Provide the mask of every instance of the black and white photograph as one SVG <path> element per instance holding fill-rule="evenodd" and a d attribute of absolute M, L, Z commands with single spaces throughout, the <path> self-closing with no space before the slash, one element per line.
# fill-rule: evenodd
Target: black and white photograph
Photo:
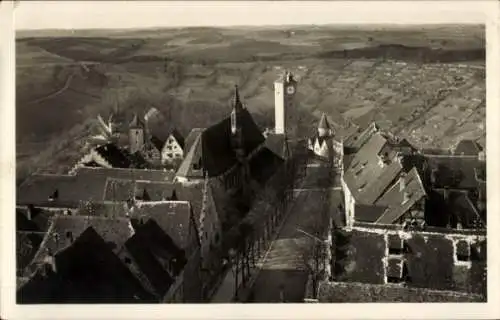
<path fill-rule="evenodd" d="M 204 22 L 223 19 L 217 12 L 227 4 L 199 5 L 201 23 L 170 25 L 197 5 L 165 2 L 107 2 L 108 11 L 98 11 L 103 5 L 79 3 L 83 10 L 69 10 L 71 3 L 25 1 L 15 4 L 15 134 L 15 218 L 11 216 L 15 251 L 15 303 L 20 306 L 122 304 L 245 304 L 417 303 L 490 303 L 487 233 L 487 163 L 487 22 L 421 23 L 353 23 L 308 19 L 294 23 L 290 17 L 281 23 L 250 23 L 257 7 L 238 24 L 237 14 L 244 15 L 244 6 L 236 9 L 227 24 Z M 58 22 L 41 19 L 31 25 L 30 15 L 44 6 Z M 294 3 L 280 0 L 274 6 L 285 7 Z M 148 20 L 145 11 L 152 16 L 143 26 L 133 19 Z M 14 215 L 14 208 L 2 215 Z"/>

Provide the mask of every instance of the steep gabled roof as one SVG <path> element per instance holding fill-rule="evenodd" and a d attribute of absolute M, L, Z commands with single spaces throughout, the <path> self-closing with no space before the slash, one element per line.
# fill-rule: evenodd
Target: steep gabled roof
<path fill-rule="evenodd" d="M 165 142 L 156 136 L 152 135 L 150 140 L 152 145 L 156 148 L 155 149 L 161 152 L 162 148 L 163 149 Z"/>
<path fill-rule="evenodd" d="M 40 232 L 24 232 L 16 231 L 16 264 L 17 274 L 21 275 L 25 267 L 29 264 L 36 253 L 46 233 Z"/>
<path fill-rule="evenodd" d="M 217 176 L 223 173 L 233 166 L 237 161 L 235 153 L 231 145 L 231 122 L 229 116 L 218 123 L 204 130 L 202 134 L 202 160 L 204 168 L 210 177 Z M 246 108 L 239 111 L 239 119 L 245 154 L 247 156 L 261 144 L 265 141 L 261 131 L 256 124 L 248 110 Z"/>
<path fill-rule="evenodd" d="M 197 179 L 202 179 L 204 175 L 203 176 L 202 150 L 202 134 L 196 136 L 195 141 L 193 142 L 191 147 L 185 156 L 175 176 L 186 178 Z"/>
<path fill-rule="evenodd" d="M 286 159 L 288 157 L 285 153 L 286 148 L 288 143 L 284 134 L 281 134 L 269 133 L 264 143 L 264 147 L 268 149 L 278 156 L 282 159 Z"/>
<path fill-rule="evenodd" d="M 414 168 L 403 178 L 405 181 L 405 187 L 401 192 L 399 181 L 394 184 L 389 191 L 384 194 L 375 204 L 388 206 L 388 208 L 376 222 L 376 223 L 387 224 L 392 224 L 404 214 L 418 201 L 427 195 L 426 194 L 425 189 L 417 170 Z M 405 203 L 404 201 L 404 193 L 406 192 L 409 198 Z"/>
<path fill-rule="evenodd" d="M 52 259 L 56 268 L 55 272 L 50 272 L 43 276 L 38 272 L 18 290 L 18 301 L 22 303 L 95 303 L 154 302 L 155 297 L 148 293 L 126 266 L 118 257 L 109 243 L 105 241 L 92 225 L 81 232 L 69 246 L 54 254 Z"/>
<path fill-rule="evenodd" d="M 350 166 L 345 170 L 344 177 L 344 181 L 356 200 L 364 204 L 372 204 L 380 194 L 388 186 L 381 186 L 377 180 L 382 174 L 387 166 L 381 167 L 379 164 L 378 154 L 387 143 L 386 139 L 379 133 L 375 133 L 358 151 L 350 162 Z M 368 187 L 373 183 L 376 183 L 380 188 L 376 190 Z M 397 164 L 390 163 L 391 168 L 399 166 Z M 370 199 L 370 202 L 364 199 L 367 195 Z M 392 181 L 385 181 L 388 179 L 384 179 L 384 183 L 390 183 Z M 366 190 L 373 190 L 373 194 L 371 194 Z M 394 170 L 389 171 L 393 172 Z"/>
<path fill-rule="evenodd" d="M 108 218 L 93 216 L 81 216 L 57 215 L 52 218 L 51 225 L 39 249 L 34 258 L 32 263 L 27 270 L 28 274 L 36 270 L 37 266 L 45 260 L 47 256 L 52 255 L 68 247 L 85 231 L 91 226 L 95 231 L 109 246 L 113 252 L 117 252 L 129 237 L 133 236 L 133 229 L 128 219 L 118 218 Z"/>
<path fill-rule="evenodd" d="M 270 178 L 274 175 L 278 169 L 284 162 L 284 160 L 266 147 L 264 147 L 257 152 L 249 161 L 250 174 L 253 179 L 262 185 Z"/>
<path fill-rule="evenodd" d="M 344 139 L 344 146 L 348 148 L 351 148 L 357 150 L 361 148 L 371 137 L 374 133 L 378 132 L 378 127 L 375 123 L 371 123 L 367 128 L 363 129 L 360 128 L 349 136 Z"/>
<path fill-rule="evenodd" d="M 144 202 L 138 203 L 131 215 L 133 218 L 138 220 L 139 225 L 146 222 L 150 219 L 154 220 L 166 234 L 170 236 L 176 245 L 183 250 L 187 250 L 191 244 L 190 241 L 190 223 L 193 218 L 190 204 L 186 201 L 162 201 L 160 202 Z"/>
<path fill-rule="evenodd" d="M 327 129 L 327 130 L 331 128 L 326 115 L 327 114 L 323 113 L 320 120 L 318 125 L 318 129 Z"/>
<path fill-rule="evenodd" d="M 193 128 L 189 133 L 185 140 L 184 151 L 185 153 L 189 152 L 197 138 L 201 135 L 204 129 L 205 128 Z"/>
<path fill-rule="evenodd" d="M 169 135 L 169 136 L 171 135 L 178 143 L 181 147 L 182 148 L 184 149 L 185 143 L 184 138 L 181 134 L 177 129 L 173 129 Z"/>
<path fill-rule="evenodd" d="M 160 298 L 166 294 L 185 264 L 184 252 L 174 244 L 173 240 L 166 234 L 154 220 L 149 220 L 143 224 L 136 226 L 134 235 L 128 239 L 119 255 L 131 265 L 134 264 L 132 271 L 145 287 L 151 287 L 156 296 Z"/>
<path fill-rule="evenodd" d="M 112 143 L 107 144 L 103 145 L 96 148 L 95 151 L 109 163 L 112 167 L 121 168 L 128 168 L 132 166 L 132 163 L 127 153 L 119 149 L 116 145 Z"/>

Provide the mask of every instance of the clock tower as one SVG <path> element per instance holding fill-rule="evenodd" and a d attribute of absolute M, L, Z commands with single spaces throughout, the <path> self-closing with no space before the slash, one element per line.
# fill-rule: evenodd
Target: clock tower
<path fill-rule="evenodd" d="M 286 120 L 289 114 L 294 108 L 296 91 L 297 87 L 297 83 L 290 72 L 286 72 L 285 75 L 274 83 L 275 99 L 275 134 L 286 134 L 287 129 L 287 125 Z"/>

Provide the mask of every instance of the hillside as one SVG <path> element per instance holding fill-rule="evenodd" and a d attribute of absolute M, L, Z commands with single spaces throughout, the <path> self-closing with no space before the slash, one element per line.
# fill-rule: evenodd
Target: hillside
<path fill-rule="evenodd" d="M 291 120 L 299 135 L 308 134 L 320 113 L 325 111 L 335 122 L 342 123 L 348 119 L 363 125 L 375 119 L 384 127 L 408 137 L 418 145 L 447 147 L 462 138 L 481 138 L 483 145 L 485 134 L 485 113 L 484 28 L 473 26 L 466 28 L 449 27 L 408 29 L 352 29 L 328 27 L 225 29 L 200 28 L 118 31 L 97 31 L 57 35 L 26 35 L 17 39 L 17 102 L 16 135 L 18 159 L 18 178 L 22 179 L 28 173 L 41 168 L 62 173 L 81 152 L 83 138 L 90 133 L 95 116 L 100 112 L 104 117 L 115 108 L 127 114 L 153 106 L 162 111 L 166 119 L 165 130 L 175 127 L 186 135 L 192 127 L 205 127 L 229 114 L 233 84 L 238 84 L 245 103 L 263 128 L 273 124 L 273 80 L 286 68 L 299 75 L 299 108 L 295 110 Z"/>

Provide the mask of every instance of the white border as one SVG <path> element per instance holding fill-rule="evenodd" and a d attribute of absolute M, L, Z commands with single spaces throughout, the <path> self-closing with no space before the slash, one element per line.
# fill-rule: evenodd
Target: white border
<path fill-rule="evenodd" d="M 118 13 L 120 7 L 137 7 L 135 19 L 148 21 L 146 6 L 152 14 L 159 7 L 170 7 L 182 16 L 175 20 L 178 25 L 200 25 L 243 24 L 248 21 L 255 25 L 289 23 L 297 24 L 310 23 L 324 24 L 345 23 L 485 23 L 487 28 L 487 118 L 488 186 L 488 304 L 415 304 L 362 304 L 238 305 L 112 305 L 95 306 L 90 305 L 76 306 L 15 306 L 14 235 L 13 220 L 15 173 L 15 111 L 14 102 L 15 66 L 12 9 L 12 1 L 1 1 L 0 6 L 0 73 L 0 130 L 2 134 L 0 141 L 0 190 L 1 280 L 1 318 L 10 319 L 161 319 L 204 319 L 211 318 L 226 319 L 283 318 L 292 319 L 371 318 L 375 319 L 404 318 L 453 318 L 460 319 L 483 318 L 500 318 L 498 287 L 499 282 L 498 233 L 500 222 L 498 188 L 500 181 L 498 156 L 500 152 L 498 140 L 500 136 L 499 110 L 500 106 L 499 21 L 500 3 L 492 1 L 405 1 L 382 3 L 374 1 L 322 2 L 243 2 L 233 3 L 191 2 L 183 7 L 178 3 L 149 2 L 137 1 L 125 4 L 117 1 L 99 5 L 89 12 L 94 14 L 106 6 L 113 6 Z M 121 21 L 116 17 L 97 14 L 94 25 L 102 27 L 103 20 Z M 42 13 L 32 17 L 34 26 L 44 20 L 48 25 L 58 18 L 49 19 Z M 202 18 L 189 10 L 197 6 L 216 14 L 208 14 Z M 82 16 L 87 11 L 76 9 L 81 3 L 73 1 L 74 14 Z M 296 14 L 282 18 L 294 7 Z M 244 18 L 245 12 L 251 12 L 250 19 Z M 92 20 L 92 16 L 74 21 Z"/>

